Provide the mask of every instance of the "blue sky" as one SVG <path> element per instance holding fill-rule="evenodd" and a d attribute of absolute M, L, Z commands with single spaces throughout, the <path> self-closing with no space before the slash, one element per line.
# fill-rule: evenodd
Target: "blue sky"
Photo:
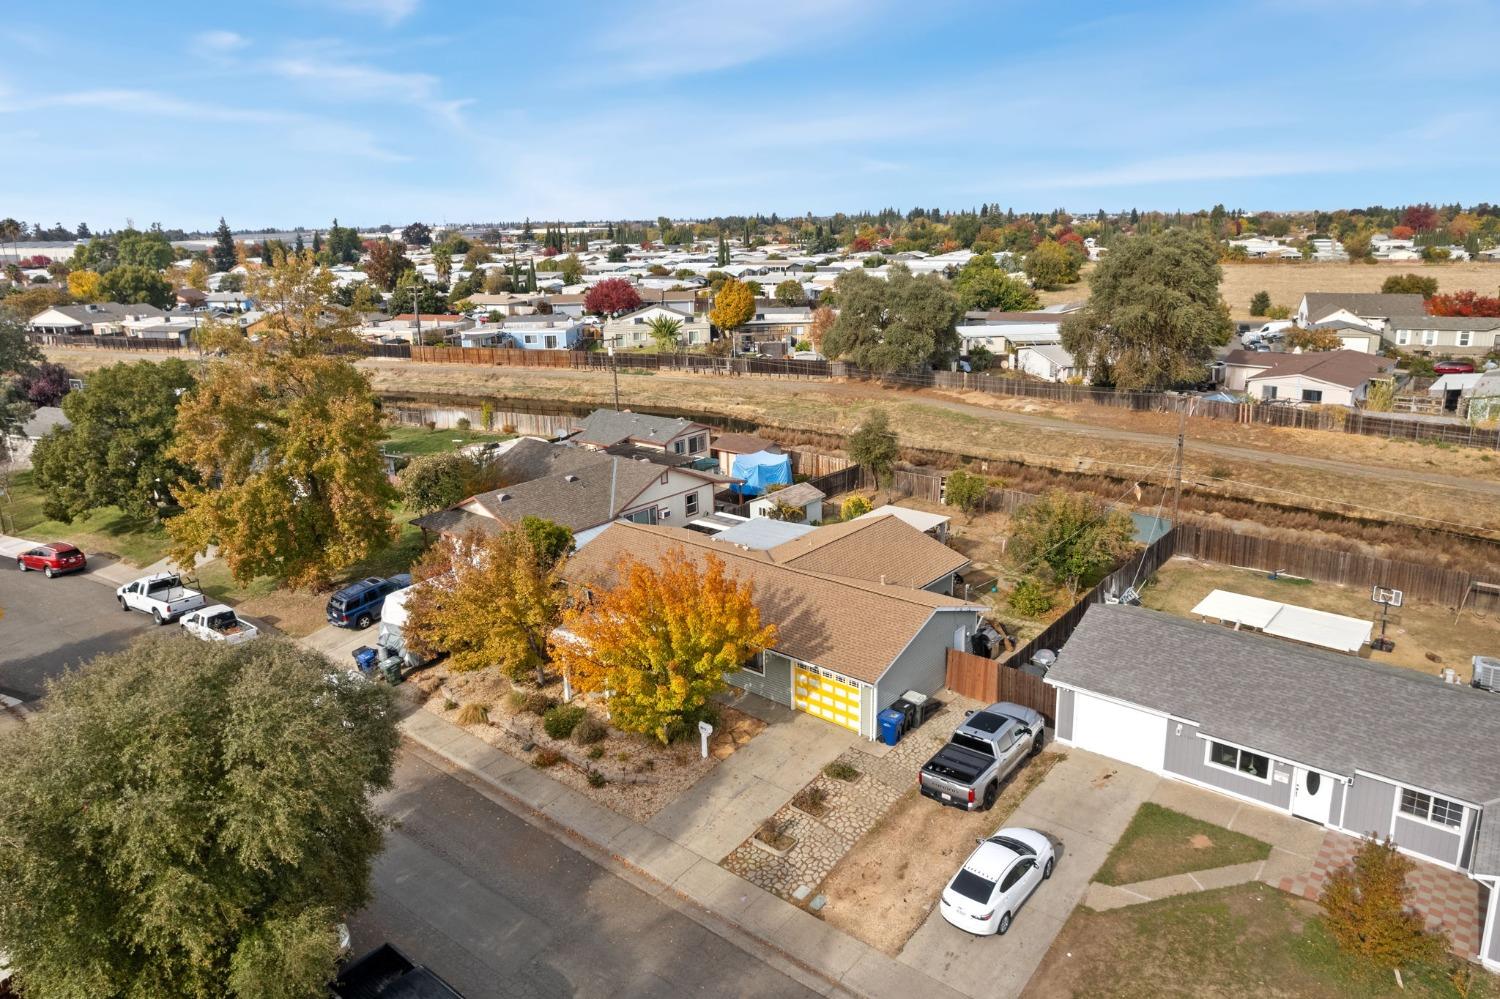
<path fill-rule="evenodd" d="M 1500 3 L 1457 0 L 1219 0 L 1184 2 L 1051 3 L 855 0 L 767 0 L 735 5 L 675 0 L 527 5 L 446 0 L 263 0 L 237 5 L 73 0 L 64 19 L 43 4 L 16 5 L 0 26 L 0 146 L 10 167 L 0 181 L 0 213 L 47 224 L 211 226 L 222 213 L 237 227 L 428 221 L 826 212 L 886 206 L 965 207 L 988 201 L 1021 209 L 1198 208 L 1217 202 L 1253 210 L 1500 199 L 1500 83 L 1490 62 L 1500 40 Z"/>

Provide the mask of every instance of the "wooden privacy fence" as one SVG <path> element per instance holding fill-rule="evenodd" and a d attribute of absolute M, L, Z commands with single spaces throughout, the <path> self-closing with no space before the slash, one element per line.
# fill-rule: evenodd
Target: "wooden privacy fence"
<path fill-rule="evenodd" d="M 947 653 L 945 686 L 959 694 L 988 704 L 1000 701 L 1008 701 L 1032 708 L 1043 714 L 1049 724 L 1054 723 L 1056 711 L 1056 691 L 1040 678 L 1013 668 L 1007 667 L 993 660 L 949 648 Z"/>
<path fill-rule="evenodd" d="M 493 366 L 510 366 L 552 368 L 571 368 L 570 351 L 541 350 L 529 350 L 510 348 L 476 347 L 412 346 L 411 351 L 411 360 L 428 363 L 448 363 Z"/>

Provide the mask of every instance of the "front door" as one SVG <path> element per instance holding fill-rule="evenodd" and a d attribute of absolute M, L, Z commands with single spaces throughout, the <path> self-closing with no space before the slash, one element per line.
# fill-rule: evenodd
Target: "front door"
<path fill-rule="evenodd" d="M 1333 779 L 1317 771 L 1296 767 L 1291 802 L 1291 810 L 1294 815 L 1326 826 L 1330 818 L 1332 801 Z"/>

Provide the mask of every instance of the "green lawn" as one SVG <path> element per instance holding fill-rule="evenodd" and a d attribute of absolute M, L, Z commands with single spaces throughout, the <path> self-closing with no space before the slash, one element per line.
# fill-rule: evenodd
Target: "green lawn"
<path fill-rule="evenodd" d="M 1178 874 L 1267 859 L 1271 848 L 1268 843 L 1148 802 L 1142 805 L 1096 875 L 1094 880 L 1111 885 L 1123 885 Z"/>
<path fill-rule="evenodd" d="M 33 482 L 32 472 L 28 470 L 11 476 L 8 500 L 0 497 L 0 525 L 5 533 L 42 542 L 67 541 L 77 545 L 88 555 L 113 555 L 133 565 L 145 566 L 157 561 L 166 554 L 168 539 L 162 526 L 154 521 L 140 523 L 128 517 L 115 506 L 94 511 L 67 524 L 47 518 L 42 512 L 43 495 Z"/>
<path fill-rule="evenodd" d="M 456 429 L 442 430 L 429 430 L 424 427 L 400 426 L 392 428 L 382 446 L 385 451 L 412 457 L 441 453 L 474 443 L 506 440 L 515 435 L 472 430 L 462 431 Z"/>
<path fill-rule="evenodd" d="M 1402 969 L 1406 987 L 1402 991 L 1389 971 L 1374 969 L 1342 954 L 1321 924 L 1316 905 L 1256 882 L 1219 890 L 1190 894 L 1103 912 L 1079 906 L 1070 917 L 1022 995 L 1026 999 L 1087 996 L 1114 999 L 1155 999 L 1192 996 L 1333 999 L 1493 999 L 1500 995 L 1497 978 L 1452 957 L 1432 966 Z M 1455 986 L 1454 975 L 1467 984 L 1467 993 Z"/>

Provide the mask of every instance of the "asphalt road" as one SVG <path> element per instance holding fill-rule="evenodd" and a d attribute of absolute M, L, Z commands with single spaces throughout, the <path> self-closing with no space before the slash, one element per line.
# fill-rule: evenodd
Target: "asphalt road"
<path fill-rule="evenodd" d="M 136 613 L 127 614 L 120 611 L 111 587 L 80 574 L 47 579 L 42 574 L 17 572 L 11 559 L 0 560 L 0 608 L 5 612 L 0 621 L 0 693 L 28 702 L 41 697 L 44 680 L 101 653 L 119 651 L 136 635 L 156 627 L 149 617 Z"/>
<path fill-rule="evenodd" d="M 356 956 L 387 941 L 444 978 L 469 999 L 592 996 L 620 998 L 644 996 L 812 997 L 813 992 L 495 804 L 475 790 L 406 750 L 399 758 L 394 789 L 382 799 L 382 809 L 398 822 L 373 870 L 373 903 L 349 921 Z"/>

